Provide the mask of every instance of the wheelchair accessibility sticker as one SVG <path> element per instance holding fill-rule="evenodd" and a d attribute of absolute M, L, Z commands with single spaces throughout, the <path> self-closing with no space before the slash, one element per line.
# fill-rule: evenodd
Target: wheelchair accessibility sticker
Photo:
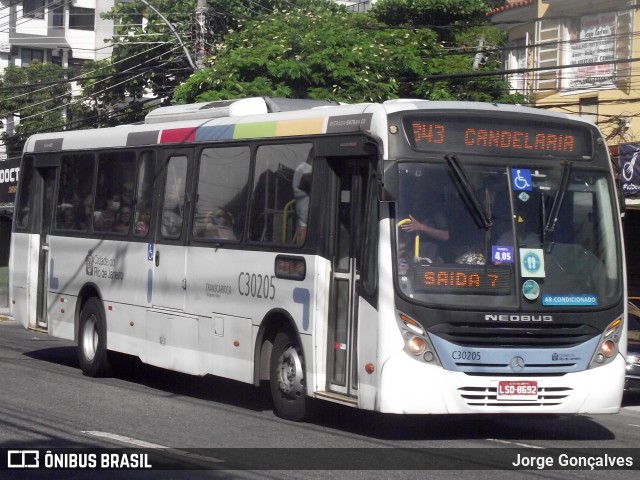
<path fill-rule="evenodd" d="M 532 184 L 532 177 L 530 169 L 511 168 L 512 183 L 514 190 L 519 191 L 530 191 L 533 189 Z"/>
<path fill-rule="evenodd" d="M 544 258 L 542 249 L 538 249 L 520 248 L 520 263 L 522 275 L 524 277 L 545 277 Z"/>

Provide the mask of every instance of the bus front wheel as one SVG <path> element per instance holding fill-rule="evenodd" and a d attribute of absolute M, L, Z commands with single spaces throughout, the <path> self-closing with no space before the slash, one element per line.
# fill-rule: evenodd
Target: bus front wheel
<path fill-rule="evenodd" d="M 302 350 L 294 336 L 279 331 L 275 338 L 272 351 L 270 370 L 270 389 L 276 415 L 287 420 L 296 421 L 302 420 L 306 414 L 306 391 Z"/>
<path fill-rule="evenodd" d="M 79 363 L 83 374 L 92 377 L 96 377 L 106 375 L 109 369 L 106 344 L 106 322 L 104 312 L 100 301 L 95 297 L 89 299 L 81 310 L 78 343 Z"/>

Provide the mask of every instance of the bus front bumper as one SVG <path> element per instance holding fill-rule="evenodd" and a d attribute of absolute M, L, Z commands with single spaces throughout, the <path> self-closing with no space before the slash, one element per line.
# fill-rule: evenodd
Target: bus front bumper
<path fill-rule="evenodd" d="M 625 377 L 625 359 L 619 354 L 610 364 L 590 370 L 554 376 L 534 376 L 524 377 L 476 375 L 451 371 L 417 361 L 401 350 L 391 357 L 383 366 L 380 376 L 380 385 L 377 409 L 384 413 L 415 414 L 546 413 L 579 413 L 602 414 L 618 412 L 621 404 Z M 524 400 L 497 398 L 498 381 L 535 381 L 538 389 L 537 397 Z"/>

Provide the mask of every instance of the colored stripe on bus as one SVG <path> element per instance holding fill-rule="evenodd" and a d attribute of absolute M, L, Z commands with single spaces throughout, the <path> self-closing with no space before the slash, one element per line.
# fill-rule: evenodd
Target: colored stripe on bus
<path fill-rule="evenodd" d="M 162 131 L 160 139 L 160 143 L 173 143 L 192 142 L 196 139 L 196 135 L 197 127 L 191 127 L 189 128 L 180 128 L 164 130 Z"/>
<path fill-rule="evenodd" d="M 158 129 L 153 131 L 133 132 L 127 135 L 126 145 L 129 146 L 154 145 L 158 143 L 158 136 L 160 132 Z"/>
<path fill-rule="evenodd" d="M 235 127 L 234 123 L 229 125 L 211 126 L 206 126 L 198 128 L 196 134 L 196 140 L 199 141 L 226 140 L 234 139 L 234 133 Z"/>
<path fill-rule="evenodd" d="M 276 131 L 276 136 L 286 136 L 307 135 L 324 133 L 325 118 L 319 117 L 320 118 L 301 119 L 281 121 L 277 122 Z"/>
<path fill-rule="evenodd" d="M 162 131 L 160 137 L 160 143 L 175 143 L 199 141 L 206 141 L 293 136 L 310 135 L 320 134 L 330 130 L 334 132 L 344 132 L 365 130 L 369 128 L 372 114 L 355 115 L 329 117 L 329 127 L 325 117 L 317 117 L 313 118 L 236 124 L 167 129 Z"/>
<path fill-rule="evenodd" d="M 251 138 L 275 137 L 276 135 L 277 122 L 273 121 L 268 122 L 264 122 L 241 124 L 237 124 L 234 133 L 234 139 Z"/>

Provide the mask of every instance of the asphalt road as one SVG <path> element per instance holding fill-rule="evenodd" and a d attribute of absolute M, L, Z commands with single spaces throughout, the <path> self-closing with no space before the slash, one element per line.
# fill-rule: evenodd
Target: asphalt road
<path fill-rule="evenodd" d="M 94 379 L 83 376 L 78 365 L 75 344 L 25 330 L 10 319 L 0 320 L 0 456 L 7 449 L 17 450 L 40 449 L 105 449 L 128 448 L 127 452 L 162 452 L 162 459 L 173 471 L 112 470 L 92 471 L 75 469 L 0 471 L 0 478 L 364 478 L 532 478 L 590 478 L 604 474 L 609 478 L 636 479 L 640 465 L 640 397 L 625 397 L 624 408 L 618 415 L 596 416 L 543 415 L 497 416 L 387 416 L 314 401 L 314 416 L 305 423 L 290 423 L 274 416 L 268 399 L 252 386 L 212 377 L 201 378 L 153 368 L 125 358 L 118 362 L 119 370 L 114 377 Z M 495 466 L 518 461 L 518 455 L 548 458 L 583 456 L 584 452 L 626 457 L 625 452 L 614 449 L 634 449 L 634 466 L 620 470 L 555 470 L 547 468 L 511 471 Z"/>

